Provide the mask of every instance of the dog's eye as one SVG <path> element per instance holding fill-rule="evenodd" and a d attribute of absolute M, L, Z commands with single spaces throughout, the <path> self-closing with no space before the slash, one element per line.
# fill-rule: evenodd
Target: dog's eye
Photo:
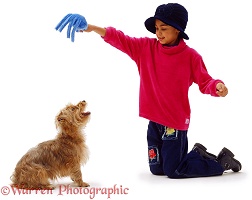
<path fill-rule="evenodd" d="M 71 110 L 74 111 L 78 108 L 76 107 L 72 107 Z"/>

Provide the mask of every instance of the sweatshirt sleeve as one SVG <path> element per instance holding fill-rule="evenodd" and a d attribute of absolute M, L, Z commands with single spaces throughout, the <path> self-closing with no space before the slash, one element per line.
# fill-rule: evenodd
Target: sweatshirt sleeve
<path fill-rule="evenodd" d="M 127 54 L 131 59 L 135 61 L 138 59 L 145 44 L 145 38 L 137 38 L 128 36 L 123 33 L 123 32 L 112 27 L 107 27 L 105 36 L 103 37 L 104 41 L 108 43 L 114 47 Z"/>
<path fill-rule="evenodd" d="M 223 81 L 218 79 L 214 79 L 210 76 L 208 72 L 201 56 L 199 55 L 194 59 L 193 66 L 193 81 L 199 86 L 199 90 L 204 94 L 210 94 L 211 96 L 218 97 L 217 93 L 216 92 L 216 85 L 221 82 L 222 84 L 223 82 Z"/>

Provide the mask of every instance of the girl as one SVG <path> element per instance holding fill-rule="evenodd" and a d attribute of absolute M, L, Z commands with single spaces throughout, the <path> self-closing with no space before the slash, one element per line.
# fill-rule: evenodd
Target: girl
<path fill-rule="evenodd" d="M 242 166 L 238 160 L 234 159 L 234 155 L 231 151 L 224 147 L 217 156 L 206 151 L 207 150 L 202 144 L 196 143 L 191 151 L 188 154 L 188 144 L 187 133 L 190 122 L 190 107 L 188 97 L 188 91 L 190 86 L 194 83 L 198 84 L 200 91 L 204 94 L 208 94 L 215 97 L 224 97 L 228 94 L 228 90 L 222 80 L 214 79 L 208 74 L 206 67 L 200 54 L 192 48 L 186 45 L 184 40 L 188 40 L 189 38 L 185 31 L 188 19 L 188 12 L 182 5 L 175 3 L 169 3 L 158 6 L 154 16 L 149 18 L 145 22 L 145 26 L 147 30 L 155 34 L 158 39 L 143 37 L 145 38 L 137 38 L 128 36 L 112 27 L 103 28 L 90 24 L 85 32 L 94 32 L 100 35 L 104 41 L 128 55 L 137 65 L 140 77 L 139 115 L 149 120 L 147 133 L 148 149 L 150 171 L 156 175 L 166 175 L 171 178 L 200 177 L 207 176 L 222 175 L 225 170 L 232 170 L 236 172 L 240 171 Z"/>

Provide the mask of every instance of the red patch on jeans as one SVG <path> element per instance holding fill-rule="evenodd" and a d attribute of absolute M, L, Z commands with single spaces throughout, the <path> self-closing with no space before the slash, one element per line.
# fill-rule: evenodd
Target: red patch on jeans
<path fill-rule="evenodd" d="M 156 154 L 154 149 L 150 149 L 149 152 L 149 158 L 152 160 L 156 158 L 157 154 Z"/>
<path fill-rule="evenodd" d="M 149 162 L 149 165 L 153 165 L 160 164 L 159 157 L 159 151 L 157 146 L 155 145 L 150 145 L 152 146 L 148 146 L 148 154 L 149 160 L 148 158 Z"/>

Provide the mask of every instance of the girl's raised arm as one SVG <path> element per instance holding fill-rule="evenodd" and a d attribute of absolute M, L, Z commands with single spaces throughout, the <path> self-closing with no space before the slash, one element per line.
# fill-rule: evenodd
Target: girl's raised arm
<path fill-rule="evenodd" d="M 89 24 L 88 25 L 88 26 L 86 30 L 82 30 L 79 32 L 94 32 L 98 34 L 103 37 L 105 36 L 106 32 L 106 28 L 104 28 L 97 26 Z"/>

